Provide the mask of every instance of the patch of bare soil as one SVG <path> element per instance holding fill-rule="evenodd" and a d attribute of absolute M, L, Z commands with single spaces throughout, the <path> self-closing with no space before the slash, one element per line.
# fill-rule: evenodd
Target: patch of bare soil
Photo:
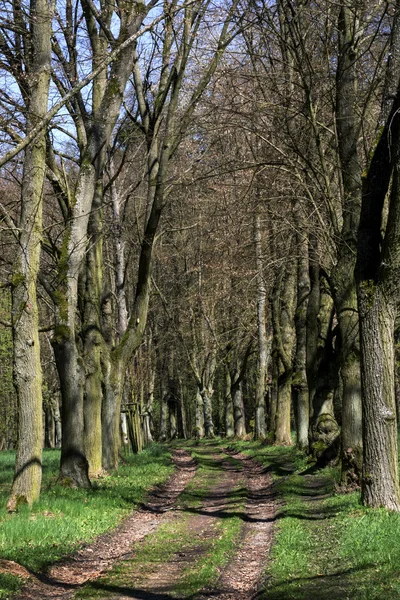
<path fill-rule="evenodd" d="M 137 542 L 156 529 L 163 520 L 168 517 L 168 512 L 172 509 L 177 498 L 195 474 L 196 466 L 188 453 L 183 450 L 175 450 L 173 459 L 177 468 L 166 483 L 160 486 L 150 493 L 147 502 L 111 532 L 98 537 L 94 542 L 80 549 L 75 555 L 56 564 L 45 574 L 33 574 L 14 600 L 66 600 L 72 597 L 76 588 L 88 581 L 96 578 L 111 568 L 115 562 L 130 553 L 132 544 Z"/>
<path fill-rule="evenodd" d="M 17 576 L 26 579 L 30 577 L 30 572 L 26 568 L 19 564 L 13 561 L 1 559 L 0 562 L 0 573 L 5 573 Z"/>

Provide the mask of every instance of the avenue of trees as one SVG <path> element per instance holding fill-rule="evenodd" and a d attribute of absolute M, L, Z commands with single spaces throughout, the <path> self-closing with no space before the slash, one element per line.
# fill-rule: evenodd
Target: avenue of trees
<path fill-rule="evenodd" d="M 0 447 L 16 448 L 15 477 L 7 507 L 12 511 L 40 497 L 42 446 L 61 447 L 59 482 L 85 488 L 103 471 L 114 469 L 127 444 L 137 452 L 154 439 L 251 436 L 271 444 L 296 444 L 321 466 L 338 459 L 344 488 L 361 487 L 364 504 L 400 511 L 397 437 L 400 402 L 398 369 L 400 244 L 400 2 L 283 0 L 268 3 L 263 0 L 138 0 L 134 2 L 94 0 L 2 0 L 0 16 L 1 242 L 0 337 Z"/>

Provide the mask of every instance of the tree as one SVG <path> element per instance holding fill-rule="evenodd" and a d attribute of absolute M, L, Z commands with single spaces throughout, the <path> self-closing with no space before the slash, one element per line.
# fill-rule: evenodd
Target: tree
<path fill-rule="evenodd" d="M 82 1 L 81 12 L 74 12 L 69 4 L 65 10 L 65 21 L 60 28 L 59 38 L 52 40 L 58 64 L 54 71 L 55 83 L 63 95 L 66 91 L 64 79 L 69 87 L 73 87 L 78 75 L 78 36 L 71 33 L 85 23 L 91 54 L 90 60 L 93 71 L 97 72 L 91 91 L 91 107 L 87 106 L 81 93 L 77 90 L 67 107 L 76 129 L 76 142 L 79 155 L 79 166 L 73 195 L 50 149 L 48 160 L 52 175 L 52 181 L 65 222 L 65 229 L 57 259 L 57 286 L 51 293 L 55 302 L 57 322 L 53 342 L 54 349 L 61 385 L 63 414 L 62 419 L 63 428 L 60 479 L 78 486 L 89 486 L 88 469 L 95 475 L 102 465 L 101 416 L 102 341 L 100 331 L 102 280 L 101 258 L 102 250 L 102 219 L 103 177 L 107 156 L 107 149 L 111 142 L 116 122 L 119 117 L 126 86 L 134 64 L 133 43 L 147 14 L 156 3 L 133 3 L 121 10 L 117 5 L 111 10 L 107 3 L 103 3 L 99 12 L 89 2 Z M 110 52 L 111 64 L 106 68 L 107 52 L 113 45 L 121 51 L 117 54 Z M 84 306 L 78 306 L 78 288 L 83 285 Z M 85 340 L 83 357 L 77 342 L 80 332 Z M 117 33 L 110 31 L 113 17 L 120 24 Z M 80 322 L 76 320 L 78 308 L 82 309 Z M 85 259 L 84 280 L 81 274 Z M 85 405 L 82 397 L 85 390 Z"/>
<path fill-rule="evenodd" d="M 263 440 L 266 436 L 266 425 L 265 402 L 267 370 L 268 362 L 269 358 L 268 353 L 268 346 L 266 326 L 267 293 L 264 276 L 263 255 L 261 239 L 261 232 L 260 215 L 258 207 L 256 207 L 254 217 L 254 235 L 257 273 L 257 286 L 258 290 L 257 307 L 258 352 L 257 374 L 255 404 L 256 404 L 255 415 L 255 439 Z"/>
<path fill-rule="evenodd" d="M 377 141 L 368 170 L 364 175 L 356 271 L 360 321 L 362 370 L 363 426 L 364 455 L 362 487 L 362 499 L 365 504 L 372 507 L 384 507 L 390 510 L 400 511 L 400 493 L 398 467 L 397 428 L 395 393 L 395 375 L 394 340 L 395 324 L 398 308 L 398 280 L 400 272 L 400 200 L 399 175 L 400 161 L 399 112 L 400 100 L 399 83 L 400 79 L 399 46 L 400 41 L 399 16 L 400 5 L 397 1 L 391 32 L 391 40 L 381 112 L 378 121 Z M 384 210 L 387 214 L 386 228 L 384 221 Z"/>
<path fill-rule="evenodd" d="M 8 224 L 19 242 L 12 280 L 13 371 L 18 403 L 18 444 L 14 479 L 10 497 L 7 505 L 9 510 L 15 510 L 19 504 L 26 502 L 30 505 L 39 497 L 41 484 L 43 424 L 42 419 L 42 399 L 38 307 L 36 293 L 42 234 L 42 214 L 46 151 L 45 135 L 43 131 L 25 151 L 22 181 L 20 216 L 16 225 L 8 218 Z M 25 104 L 25 127 L 28 135 L 47 114 L 51 67 L 51 41 L 54 4 L 43 0 L 31 3 L 27 19 L 18 4 L 15 13 L 19 27 L 16 33 L 14 50 L 7 44 L 4 32 L 0 36 L 2 50 L 9 72 L 15 75 Z"/>
<path fill-rule="evenodd" d="M 117 463 L 119 442 L 119 415 L 123 377 L 126 365 L 141 344 L 147 321 L 151 286 L 151 275 L 154 245 L 162 213 L 169 196 L 168 178 L 170 163 L 185 136 L 197 105 L 212 77 L 227 46 L 237 34 L 237 26 L 234 21 L 237 4 L 236 0 L 228 8 L 223 20 L 218 37 L 211 47 L 208 64 L 198 72 L 193 73 L 193 82 L 189 90 L 189 99 L 184 101 L 187 91 L 184 86 L 184 78 L 189 68 L 192 55 L 197 51 L 196 43 L 197 37 L 207 18 L 208 2 L 200 3 L 196 9 L 190 4 L 183 7 L 183 16 L 174 17 L 175 3 L 165 5 L 166 21 L 161 35 L 162 45 L 162 59 L 156 95 L 147 78 L 152 65 L 145 65 L 145 76 L 141 73 L 139 56 L 136 48 L 133 73 L 137 103 L 137 118 L 132 119 L 145 136 L 147 147 L 147 165 L 146 180 L 147 188 L 146 209 L 141 240 L 136 283 L 135 296 L 131 305 L 131 315 L 127 328 L 118 345 L 111 349 L 105 378 L 106 404 L 109 409 L 110 437 L 107 445 L 109 451 L 105 466 L 109 468 Z M 210 431 L 212 432 L 210 410 L 206 409 Z"/>
<path fill-rule="evenodd" d="M 296 244 L 298 249 L 297 266 L 297 303 L 295 315 L 296 343 L 296 351 L 294 363 L 294 372 L 292 385 L 294 394 L 294 410 L 296 418 L 297 440 L 297 445 L 301 450 L 306 451 L 309 449 L 309 420 L 310 405 L 309 390 L 307 382 L 307 316 L 308 300 L 310 292 L 310 286 L 308 252 L 308 236 L 301 229 L 301 220 L 297 217 Z"/>

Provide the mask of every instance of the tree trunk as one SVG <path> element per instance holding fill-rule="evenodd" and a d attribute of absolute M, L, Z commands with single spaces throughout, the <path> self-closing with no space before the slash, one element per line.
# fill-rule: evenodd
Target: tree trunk
<path fill-rule="evenodd" d="M 122 216 L 121 211 L 122 200 L 117 191 L 116 184 L 114 181 L 111 186 L 111 197 L 113 213 L 113 220 L 112 224 L 114 248 L 115 289 L 118 319 L 118 325 L 117 329 L 119 340 L 124 335 L 128 325 L 128 315 L 125 288 L 125 271 L 126 267 L 125 252 L 125 244 L 122 233 Z M 111 177 L 115 176 L 115 171 L 113 163 L 112 166 Z"/>
<path fill-rule="evenodd" d="M 78 303 L 78 282 L 86 249 L 87 227 L 95 186 L 95 169 L 86 157 L 79 174 L 75 202 L 72 210 L 73 215 L 64 235 L 65 243 L 59 259 L 60 288 L 55 295 L 57 314 L 57 323 L 52 343 L 55 354 L 56 364 L 59 376 L 62 401 L 62 437 L 60 471 L 59 479 L 73 486 L 89 487 L 89 483 L 84 445 L 84 421 L 83 400 L 84 374 L 82 368 L 82 359 L 78 348 L 76 334 L 76 318 Z M 71 439 L 66 439 L 69 434 Z"/>
<path fill-rule="evenodd" d="M 390 510 L 400 511 L 400 495 L 398 465 L 397 426 L 394 387 L 394 336 L 395 310 L 393 305 L 388 304 L 384 294 L 379 287 L 376 289 L 366 281 L 359 289 L 361 329 L 362 374 L 364 419 L 363 423 L 364 455 L 362 489 L 362 501 L 369 507 L 384 507 Z"/>
<path fill-rule="evenodd" d="M 144 442 L 146 446 L 150 444 L 153 440 L 151 423 L 152 425 L 152 413 L 154 401 L 154 395 L 155 381 L 156 371 L 151 364 L 150 369 L 148 384 L 148 390 L 147 401 L 144 408 L 143 418 L 143 422 Z"/>
<path fill-rule="evenodd" d="M 170 439 L 172 440 L 176 438 L 178 434 L 177 417 L 177 403 L 175 399 L 170 399 L 169 404 L 169 411 L 168 409 L 169 417 L 169 423 Z"/>
<path fill-rule="evenodd" d="M 269 402 L 268 429 L 271 440 L 271 442 L 275 442 L 276 417 L 277 413 L 278 397 L 278 385 L 279 363 L 279 358 L 276 352 L 272 352 L 272 378 L 271 382 L 269 398 Z"/>
<path fill-rule="evenodd" d="M 277 407 L 275 425 L 274 442 L 279 445 L 292 445 L 291 432 L 291 395 L 292 375 L 291 371 L 286 371 L 281 374 L 278 380 Z"/>
<path fill-rule="evenodd" d="M 127 413 L 122 411 L 121 412 L 121 441 L 123 449 L 123 450 L 128 451 L 129 441 L 128 426 L 127 417 Z"/>
<path fill-rule="evenodd" d="M 365 504 L 372 507 L 384 507 L 390 510 L 400 511 L 400 490 L 399 486 L 395 384 L 394 333 L 398 302 L 398 283 L 400 275 L 400 184 L 399 180 L 400 160 L 399 108 L 400 104 L 399 91 L 374 152 L 368 173 L 364 181 L 358 245 L 356 273 L 360 322 L 364 457 L 362 485 L 362 499 Z M 389 202 L 389 212 L 384 240 L 381 240 L 381 224 L 385 198 L 393 169 L 393 179 Z"/>
<path fill-rule="evenodd" d="M 55 426 L 55 448 L 61 448 L 62 432 L 61 418 L 59 401 L 58 394 L 51 399 L 52 412 Z"/>
<path fill-rule="evenodd" d="M 257 322 L 258 344 L 258 354 L 256 378 L 255 403 L 255 430 L 254 435 L 255 439 L 262 440 L 266 438 L 266 422 L 265 405 L 266 383 L 268 364 L 268 349 L 266 327 L 266 299 L 267 295 L 263 270 L 260 215 L 257 212 L 255 215 L 254 232 L 257 275 L 257 286 L 258 290 L 257 303 Z"/>
<path fill-rule="evenodd" d="M 235 385 L 233 385 L 231 394 L 233 403 L 234 413 L 234 427 L 235 437 L 239 438 L 243 438 L 246 436 L 245 415 L 243 396 L 242 382 L 240 381 Z"/>
<path fill-rule="evenodd" d="M 318 368 L 315 383 L 315 391 L 312 406 L 312 413 L 310 437 L 310 449 L 315 458 L 327 457 L 327 462 L 332 459 L 337 458 L 339 450 L 337 440 L 339 433 L 339 427 L 334 416 L 334 400 L 335 392 L 339 386 L 339 362 L 337 353 L 338 343 L 333 326 L 334 311 L 331 297 L 323 287 L 321 278 L 320 308 L 318 318 L 319 338 L 317 348 L 317 364 Z"/>
<path fill-rule="evenodd" d="M 297 434 L 297 446 L 302 450 L 307 450 L 309 446 L 308 434 L 309 430 L 309 397 L 307 379 L 307 371 L 306 367 L 307 359 L 307 314 L 308 298 L 310 291 L 308 256 L 308 237 L 301 234 L 300 225 L 300 221 L 297 224 L 297 245 L 299 254 L 297 265 L 297 305 L 295 317 L 296 339 L 295 371 L 292 384 L 294 395 L 294 404 L 296 420 Z"/>
<path fill-rule="evenodd" d="M 333 323 L 334 313 L 332 299 L 330 295 L 322 285 L 323 280 L 321 280 L 320 301 L 318 316 L 317 373 L 316 371 L 315 388 L 312 406 L 312 426 L 316 423 L 321 415 L 329 415 L 334 419 L 334 409 L 333 404 L 334 392 L 338 385 L 338 374 L 339 368 L 336 350 L 334 342 Z"/>
<path fill-rule="evenodd" d="M 159 441 L 165 442 L 168 438 L 169 411 L 169 396 L 168 373 L 163 372 L 162 376 L 161 387 L 160 418 L 160 422 Z"/>
<path fill-rule="evenodd" d="M 196 404 L 195 427 L 195 437 L 199 439 L 203 438 L 205 434 L 204 423 L 204 407 L 203 398 L 201 394 L 199 389 L 197 389 L 196 396 Z"/>
<path fill-rule="evenodd" d="M 144 443 L 143 436 L 143 432 L 141 422 L 140 409 L 141 403 L 136 401 L 133 393 L 132 392 L 131 401 L 127 410 L 127 419 L 128 431 L 131 444 L 132 450 L 135 454 L 142 452 Z"/>
<path fill-rule="evenodd" d="M 185 398 L 185 391 L 181 377 L 179 377 L 179 392 L 178 415 L 178 435 L 183 439 L 188 439 L 187 420 L 187 416 Z"/>
<path fill-rule="evenodd" d="M 102 407 L 102 384 L 101 361 L 101 341 L 97 339 L 97 332 L 92 331 L 86 338 L 85 343 L 85 362 L 86 374 L 84 398 L 84 440 L 85 454 L 89 464 L 89 473 L 90 477 L 97 477 L 101 471 L 102 467 L 102 425 L 101 421 Z"/>
<path fill-rule="evenodd" d="M 225 371 L 226 375 L 225 384 L 225 434 L 228 439 L 233 438 L 235 434 L 234 421 L 234 410 L 232 398 L 231 387 L 231 378 L 230 373 L 228 368 L 226 367 Z"/>
<path fill-rule="evenodd" d="M 361 178 L 361 167 L 358 155 L 359 130 L 358 115 L 356 111 L 358 49 L 359 25 L 357 11 L 342 4 L 339 11 L 338 28 L 338 42 L 339 48 L 336 78 L 336 122 L 344 197 L 342 205 L 343 224 L 338 246 L 338 261 L 332 273 L 333 293 L 341 340 L 340 355 L 341 376 L 343 383 L 342 416 L 342 455 L 342 483 L 358 483 L 361 475 L 362 459 L 362 424 L 359 333 L 356 288 L 354 276 L 360 208 Z"/>
<path fill-rule="evenodd" d="M 44 446 L 48 448 L 55 448 L 55 425 L 52 408 L 50 404 L 48 403 L 45 409 L 45 435 Z"/>
<path fill-rule="evenodd" d="M 283 277 L 278 277 L 278 284 L 274 290 L 273 311 L 273 316 L 275 343 L 280 361 L 280 370 L 278 380 L 278 389 L 277 410 L 275 424 L 275 443 L 287 445 L 292 444 L 290 425 L 291 403 L 291 387 L 293 371 L 292 357 L 296 341 L 295 339 L 294 320 L 296 296 L 296 261 L 291 261 L 287 266 Z"/>
<path fill-rule="evenodd" d="M 121 360 L 107 353 L 103 354 L 103 375 L 104 381 L 102 411 L 102 464 L 104 469 L 108 471 L 117 468 L 118 464 L 118 459 L 121 442 L 120 427 L 121 404 L 122 400 L 126 370 Z"/>
<path fill-rule="evenodd" d="M 97 477 L 102 470 L 102 426 L 101 422 L 102 406 L 102 348 L 104 343 L 101 331 L 101 313 L 99 309 L 103 292 L 102 243 L 102 183 L 100 179 L 97 184 L 88 226 L 89 247 L 86 254 L 85 285 L 83 326 L 83 358 L 86 376 L 84 394 L 84 430 L 85 452 L 89 465 L 89 477 Z"/>
<path fill-rule="evenodd" d="M 316 248 L 316 237 L 310 234 L 309 243 L 309 265 L 310 291 L 307 304 L 306 327 L 306 335 L 307 353 L 306 360 L 307 380 L 309 393 L 310 413 L 310 418 L 313 418 L 313 405 L 317 382 L 318 366 L 320 361 L 319 342 L 318 316 L 320 309 L 320 267 L 318 263 Z"/>
<path fill-rule="evenodd" d="M 201 389 L 200 393 L 203 399 L 204 420 L 204 424 L 205 436 L 208 438 L 214 438 L 214 426 L 212 416 L 212 399 L 213 391 L 209 385 L 208 388 L 204 387 Z"/>
<path fill-rule="evenodd" d="M 9 510 L 15 510 L 21 502 L 30 505 L 39 498 L 42 472 L 42 444 L 43 434 L 40 350 L 38 331 L 38 310 L 36 292 L 36 284 L 39 267 L 42 232 L 42 217 L 43 195 L 46 167 L 46 151 L 45 134 L 43 130 L 26 149 L 22 179 L 22 204 L 18 230 L 19 246 L 12 282 L 13 367 L 13 375 L 18 405 L 18 438 L 15 471 L 11 494 L 7 505 Z M 50 5 L 44 0 L 37 0 L 31 7 L 29 28 L 31 33 L 31 56 L 26 61 L 31 63 L 29 72 L 25 73 L 29 90 L 29 96 L 27 110 L 27 135 L 47 113 L 51 67 L 51 29 L 52 17 Z"/>
<path fill-rule="evenodd" d="M 60 384 L 63 391 L 62 412 L 62 423 L 63 427 L 61 449 L 61 456 L 59 480 L 62 484 L 74 487 L 90 487 L 88 472 L 89 465 L 85 455 L 84 446 L 84 435 L 83 404 L 82 399 L 83 393 L 84 375 L 80 359 L 74 342 L 57 337 L 57 328 L 56 330 L 53 345 L 57 367 L 60 379 Z"/>

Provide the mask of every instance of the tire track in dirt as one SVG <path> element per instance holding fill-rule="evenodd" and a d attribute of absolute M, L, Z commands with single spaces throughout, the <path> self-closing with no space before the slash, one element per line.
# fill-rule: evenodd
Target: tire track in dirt
<path fill-rule="evenodd" d="M 14 600 L 66 600 L 72 597 L 78 587 L 82 586 L 87 581 L 95 579 L 110 569 L 116 561 L 121 559 L 131 552 L 132 545 L 157 529 L 160 524 L 168 517 L 178 497 L 195 474 L 196 466 L 189 453 L 184 450 L 178 449 L 173 452 L 173 460 L 177 468 L 165 484 L 160 485 L 150 493 L 145 504 L 126 519 L 114 530 L 99 537 L 92 543 L 81 548 L 76 554 L 61 561 L 49 569 L 46 574 L 33 573 Z"/>

